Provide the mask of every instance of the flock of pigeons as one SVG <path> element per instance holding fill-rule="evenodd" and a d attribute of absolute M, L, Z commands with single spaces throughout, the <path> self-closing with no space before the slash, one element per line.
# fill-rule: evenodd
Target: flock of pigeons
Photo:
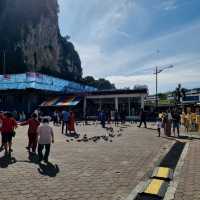
<path fill-rule="evenodd" d="M 119 137 L 123 136 L 122 135 L 123 129 L 124 128 L 126 127 L 119 127 L 119 128 L 115 134 L 115 132 L 114 128 L 110 127 L 107 127 L 105 128 L 106 132 L 104 135 L 96 136 L 89 137 L 87 134 L 85 134 L 81 137 L 79 134 L 75 134 L 73 138 L 69 139 L 66 140 L 66 142 L 74 141 L 81 142 L 87 142 L 94 141 L 92 142 L 96 143 L 101 140 L 103 140 L 107 142 L 113 142 L 113 139 Z"/>

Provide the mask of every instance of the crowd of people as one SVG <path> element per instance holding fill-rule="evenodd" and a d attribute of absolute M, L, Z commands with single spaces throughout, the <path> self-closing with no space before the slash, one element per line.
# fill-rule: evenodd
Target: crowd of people
<path fill-rule="evenodd" d="M 98 110 L 97 116 L 97 120 L 100 121 L 101 124 L 104 129 L 107 122 L 109 124 L 112 122 L 114 122 L 115 126 L 117 126 L 120 124 L 118 123 L 124 124 L 126 120 L 126 117 L 125 112 L 120 112 L 116 110 L 114 111 L 107 112 L 103 110 L 99 111 Z"/>
<path fill-rule="evenodd" d="M 166 112 L 164 112 L 160 113 L 158 119 L 156 123 L 158 132 L 158 136 L 160 137 L 161 132 L 162 128 L 164 130 L 164 134 L 169 137 L 171 136 L 171 134 L 172 130 L 175 137 L 177 132 L 177 136 L 180 137 L 180 132 L 181 118 L 180 111 L 179 113 L 178 109 L 170 110 L 170 109 Z"/>
<path fill-rule="evenodd" d="M 17 117 L 12 114 L 14 113 L 6 112 L 0 112 L 0 130 L 2 138 L 1 143 L 0 151 L 5 150 L 5 155 L 9 155 L 13 151 L 12 146 L 12 141 L 16 134 L 15 129 L 20 126 L 28 125 L 28 144 L 26 148 L 30 152 L 34 154 L 38 153 L 39 161 L 40 163 L 43 159 L 44 162 L 48 162 L 49 152 L 50 154 L 51 143 L 54 143 L 54 135 L 53 130 L 49 124 L 50 118 L 40 116 L 40 112 L 36 111 L 31 115 L 30 119 L 26 120 L 25 117 Z M 175 109 L 160 113 L 156 123 L 159 138 L 163 129 L 163 131 L 166 136 L 171 136 L 171 131 L 173 131 L 174 135 L 180 137 L 180 132 L 181 116 L 178 110 Z M 74 136 L 77 134 L 75 128 L 76 121 L 74 112 L 66 109 L 62 111 L 55 110 L 51 117 L 54 126 L 61 126 L 61 133 L 70 136 Z M 99 120 L 102 128 L 106 128 L 106 123 L 110 124 L 112 121 L 116 127 L 121 123 L 121 124 L 125 123 L 126 119 L 125 115 L 122 111 L 121 113 L 116 110 L 112 113 L 103 111 L 98 112 L 97 116 L 97 120 Z M 138 127 L 141 127 L 142 123 L 144 123 L 144 127 L 147 128 L 147 124 L 146 120 L 147 113 L 142 108 L 139 115 L 140 117 L 140 121 Z M 186 116 L 182 123 L 185 127 L 187 131 L 188 128 L 188 122 Z M 46 149 L 43 156 L 43 151 L 44 147 Z"/>
<path fill-rule="evenodd" d="M 38 116 L 37 114 L 33 113 L 30 119 L 26 120 L 22 122 L 16 120 L 13 115 L 9 112 L 5 112 L 5 113 L 1 112 L 0 115 L 0 123 L 1 139 L 2 137 L 1 143 L 1 147 L 0 151 L 5 150 L 5 156 L 10 156 L 12 151 L 13 151 L 12 146 L 13 138 L 16 134 L 15 129 L 19 126 L 28 125 L 28 143 L 27 150 L 31 153 L 36 154 L 36 149 L 38 145 L 38 151 L 39 163 L 42 161 L 48 163 L 48 158 L 49 156 L 51 143 L 55 142 L 54 141 L 54 136 L 53 129 L 49 126 L 49 122 L 48 118 L 43 118 L 42 123 L 39 121 Z M 43 156 L 43 149 L 45 146 L 45 152 Z"/>
<path fill-rule="evenodd" d="M 13 151 L 12 147 L 13 139 L 15 136 L 17 127 L 20 126 L 28 125 L 28 129 L 27 133 L 28 137 L 28 144 L 26 148 L 30 153 L 34 154 L 38 153 L 39 164 L 41 161 L 48 162 L 48 158 L 50 153 L 51 143 L 54 143 L 54 135 L 53 130 L 49 124 L 50 118 L 46 117 L 39 116 L 37 111 L 35 111 L 28 120 L 24 119 L 23 121 L 15 116 L 10 112 L 0 112 L 0 124 L 1 140 L 1 144 L 0 151 L 5 150 L 5 156 L 10 156 L 12 151 Z M 73 112 L 65 110 L 60 113 L 57 111 L 54 112 L 53 119 L 53 124 L 56 125 L 62 124 L 62 134 L 76 134 L 75 127 L 75 116 Z M 45 149 L 44 155 L 43 153 L 43 149 Z M 36 151 L 37 148 L 37 153 Z"/>

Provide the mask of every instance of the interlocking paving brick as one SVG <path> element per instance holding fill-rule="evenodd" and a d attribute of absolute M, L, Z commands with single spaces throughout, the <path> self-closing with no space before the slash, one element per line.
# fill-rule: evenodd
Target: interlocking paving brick
<path fill-rule="evenodd" d="M 55 137 L 55 144 L 52 145 L 50 160 L 54 166 L 52 173 L 46 173 L 44 168 L 42 172 L 37 163 L 29 161 L 27 152 L 25 148 L 27 144 L 27 127 L 18 127 L 13 147 L 14 151 L 12 155 L 14 162 L 9 164 L 6 168 L 2 168 L 1 158 L 0 159 L 0 197 L 7 200 L 14 199 L 28 199 L 32 200 L 36 199 L 40 200 L 49 199 L 55 200 L 56 199 L 79 200 L 83 199 L 94 200 L 98 199 L 105 200 L 124 200 L 138 183 L 145 178 L 145 174 L 150 170 L 152 170 L 155 163 L 166 150 L 172 145 L 172 141 L 165 138 L 158 138 L 155 131 L 141 128 L 140 130 L 135 125 L 131 125 L 124 128 L 121 136 L 112 138 L 112 142 L 101 139 L 96 142 L 91 141 L 87 142 L 79 142 L 75 141 L 66 142 L 66 136 L 62 135 L 60 127 L 54 127 Z M 105 135 L 107 131 L 98 126 L 93 125 L 91 126 L 78 126 L 77 129 L 82 137 L 85 133 L 89 137 Z M 116 134 L 119 128 L 114 128 Z M 0 157 L 3 156 L 3 152 L 1 152 Z M 193 183 L 193 179 L 190 181 Z"/>
<path fill-rule="evenodd" d="M 191 141 L 190 142 L 188 153 L 185 160 L 180 177 L 178 187 L 175 196 L 175 200 L 180 200 L 185 199 L 189 200 L 192 199 L 192 200 L 196 199 L 200 199 L 200 191 L 199 187 L 200 175 L 200 161 L 199 157 L 200 153 L 200 140 L 196 139 Z"/>

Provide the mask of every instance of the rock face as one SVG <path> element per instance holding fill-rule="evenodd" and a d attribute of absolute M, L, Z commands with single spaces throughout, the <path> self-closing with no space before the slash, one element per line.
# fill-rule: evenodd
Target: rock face
<path fill-rule="evenodd" d="M 29 71 L 34 71 L 56 76 L 67 79 L 74 80 L 80 80 L 82 76 L 81 62 L 78 54 L 75 50 L 73 44 L 65 38 L 61 36 L 58 24 L 58 13 L 59 9 L 57 0 L 0 0 L 0 73 L 23 73 Z M 3 67 L 4 59 L 3 60 L 5 54 L 6 67 Z"/>

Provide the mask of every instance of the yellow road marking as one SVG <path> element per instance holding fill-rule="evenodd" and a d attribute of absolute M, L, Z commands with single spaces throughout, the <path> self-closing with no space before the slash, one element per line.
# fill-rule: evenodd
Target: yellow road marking
<path fill-rule="evenodd" d="M 168 168 L 163 167 L 159 167 L 158 172 L 157 171 L 156 177 L 167 178 L 169 177 L 170 169 Z"/>
<path fill-rule="evenodd" d="M 152 180 L 145 191 L 143 192 L 149 194 L 158 195 L 162 185 L 164 182 L 163 180 L 152 179 Z"/>

